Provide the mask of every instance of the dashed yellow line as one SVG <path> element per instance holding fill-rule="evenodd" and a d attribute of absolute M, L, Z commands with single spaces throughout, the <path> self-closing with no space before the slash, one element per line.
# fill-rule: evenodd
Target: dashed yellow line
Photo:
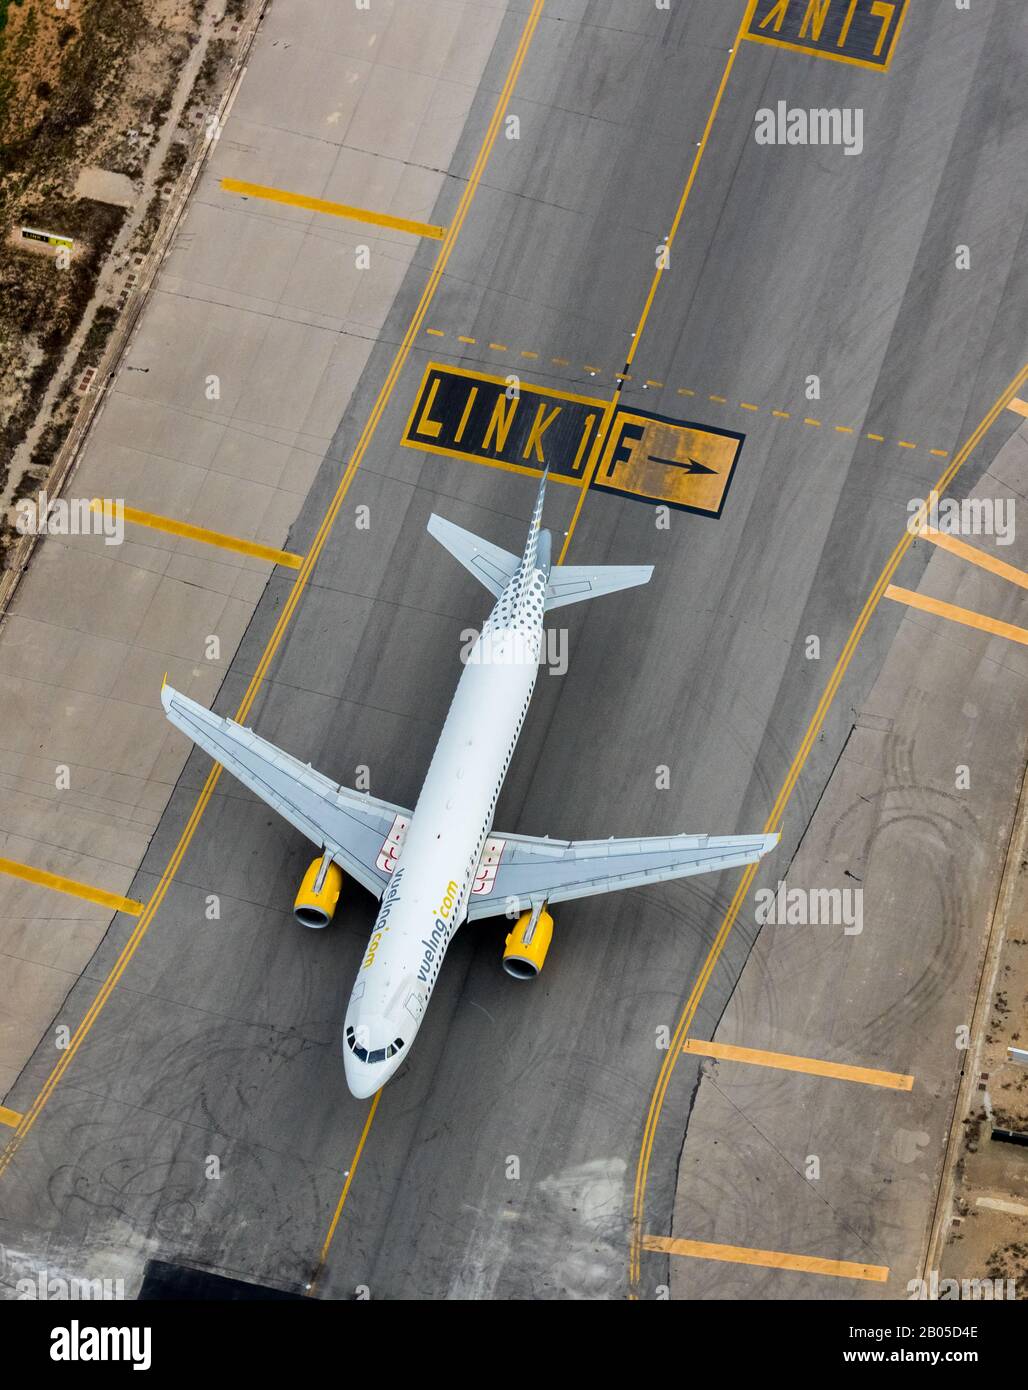
<path fill-rule="evenodd" d="M 38 869 L 14 860 L 0 857 L 0 873 L 42 887 L 92 902 L 109 909 L 135 916 L 141 915 L 144 906 L 141 902 L 121 896 L 79 881 Z"/>
<path fill-rule="evenodd" d="M 888 1280 L 890 1270 L 886 1267 L 774 1251 L 650 1235 L 642 1239 L 642 1249 L 679 1256 L 789 1270 L 806 1273 L 884 1283 Z"/>
<path fill-rule="evenodd" d="M 682 1052 L 729 1061 L 735 1061 L 762 1067 L 820 1076 L 897 1090 L 911 1091 L 914 1081 L 913 1076 L 799 1056 L 687 1038 L 682 1048 Z"/>
<path fill-rule="evenodd" d="M 890 584 L 884 591 L 884 596 L 918 610 L 947 619 L 956 623 L 1003 637 L 1019 644 L 1028 646 L 1028 630 L 952 604 Z"/>
<path fill-rule="evenodd" d="M 738 408 L 754 414 L 768 409 L 772 417 L 778 419 L 793 419 L 793 412 L 766 407 L 747 401 L 738 401 Z M 832 423 L 831 430 L 843 435 L 856 435 L 855 427 Z M 645 388 L 658 390 L 667 389 L 666 382 L 649 378 L 645 380 Z M 593 376 L 605 374 L 604 368 L 591 364 L 586 364 L 580 369 Z M 552 365 L 565 368 L 571 365 L 570 359 L 554 356 L 549 359 Z M 619 383 L 630 382 L 634 378 L 628 372 L 614 372 L 614 380 Z M 728 397 L 713 393 L 706 396 L 709 401 L 719 404 L 729 404 Z M 535 360 L 540 357 L 540 353 L 530 350 L 519 350 L 520 357 L 527 360 Z M 864 438 L 876 443 L 886 443 L 886 437 L 869 431 Z M 823 427 L 824 421 L 810 417 L 803 417 L 803 423 L 810 427 Z M 696 396 L 696 391 L 683 387 L 674 388 L 679 396 L 690 398 Z M 918 443 L 906 440 L 896 440 L 897 447 L 908 449 L 918 449 Z M 491 342 L 487 345 L 493 351 L 505 352 L 510 351 L 509 345 Z M 949 450 L 931 449 L 930 453 L 935 457 L 949 458 Z M 445 336 L 445 332 L 431 328 L 426 330 L 429 334 L 439 337 Z M 477 339 L 461 336 L 457 340 L 465 344 L 474 344 Z M 1016 402 L 1009 408 L 1016 409 Z"/>
<path fill-rule="evenodd" d="M 298 193 L 230 178 L 222 178 L 220 182 L 223 190 L 255 198 L 404 232 L 421 237 L 442 240 L 446 233 L 445 227 L 393 216 L 373 210 L 325 200 Z"/>
<path fill-rule="evenodd" d="M 21 1113 L 4 1106 L 0 1106 L 0 1123 L 15 1129 L 19 1125 L 23 1117 Z"/>
<path fill-rule="evenodd" d="M 241 538 L 128 507 L 123 507 L 122 512 L 126 521 L 165 533 L 188 539 L 298 570 L 304 564 L 302 556 L 246 540 Z M 91 511 L 103 513 L 105 505 L 110 508 L 110 500 L 106 504 L 100 499 L 93 499 L 90 504 Z"/>
<path fill-rule="evenodd" d="M 474 345 L 478 341 L 473 337 L 458 335 L 458 341 L 464 344 Z"/>

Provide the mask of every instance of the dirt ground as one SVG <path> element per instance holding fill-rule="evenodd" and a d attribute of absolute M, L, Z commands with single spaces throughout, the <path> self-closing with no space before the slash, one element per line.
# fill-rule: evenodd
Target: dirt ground
<path fill-rule="evenodd" d="M 195 42 L 205 7 L 217 0 L 74 0 L 63 10 L 51 0 L 0 0 L 0 489 L 6 483 L 15 451 L 33 424 L 45 392 L 93 295 L 104 260 L 131 210 L 74 194 L 81 169 L 91 166 L 126 176 L 148 208 L 130 248 L 141 255 L 148 248 L 166 201 L 159 184 L 175 179 L 185 165 L 192 131 L 178 132 L 159 175 L 144 179 L 147 158 L 168 116 L 180 71 Z M 77 404 L 71 373 L 32 459 L 37 476 L 51 462 Z M 74 237 L 75 249 L 66 268 L 61 268 L 54 253 L 19 245 L 21 225 Z M 228 42 L 213 42 L 190 107 L 203 102 L 228 68 Z M 108 337 L 116 315 L 98 313 L 89 334 L 93 357 Z M 226 29 L 241 6 L 230 0 Z M 0 564 L 5 538 L 0 534 Z"/>
<path fill-rule="evenodd" d="M 1013 1280 L 1017 1298 L 1028 1300 L 1028 1145 L 1004 1142 L 992 1137 L 997 1129 L 1028 1135 L 1028 1066 L 1009 1059 L 1007 1047 L 1028 1049 L 1028 824 L 1028 798 L 1022 798 L 1020 826 L 1015 829 L 1003 888 L 997 905 L 999 946 L 981 1047 L 970 1093 L 970 1112 L 961 1120 L 963 1132 L 953 1189 L 953 1220 L 941 1260 L 940 1277 L 960 1279 L 971 1277 Z"/>

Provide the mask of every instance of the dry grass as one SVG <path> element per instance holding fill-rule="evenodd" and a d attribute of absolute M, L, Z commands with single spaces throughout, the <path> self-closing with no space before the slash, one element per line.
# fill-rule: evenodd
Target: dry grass
<path fill-rule="evenodd" d="M 93 294 L 106 255 L 126 214 L 123 209 L 73 197 L 80 168 L 95 164 L 140 179 L 146 153 L 166 118 L 179 69 L 188 54 L 197 18 L 197 0 L 78 0 L 68 12 L 30 0 L 0 0 L 0 416 L 0 487 L 6 482 L 12 455 L 34 418 L 45 390 Z M 53 257 L 22 248 L 15 234 L 20 225 L 36 225 L 74 237 L 77 251 L 67 270 L 58 270 Z M 52 445 L 57 431 L 50 429 L 46 442 Z"/>

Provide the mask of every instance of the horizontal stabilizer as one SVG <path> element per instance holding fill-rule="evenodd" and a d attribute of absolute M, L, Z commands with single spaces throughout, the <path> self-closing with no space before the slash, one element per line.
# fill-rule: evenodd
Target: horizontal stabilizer
<path fill-rule="evenodd" d="M 557 565 L 551 568 L 545 596 L 545 610 L 552 609 L 647 583 L 653 574 L 653 566 L 577 566 Z"/>
<path fill-rule="evenodd" d="M 427 529 L 455 558 L 497 598 L 518 569 L 520 561 L 518 557 L 437 515 L 431 514 Z"/>

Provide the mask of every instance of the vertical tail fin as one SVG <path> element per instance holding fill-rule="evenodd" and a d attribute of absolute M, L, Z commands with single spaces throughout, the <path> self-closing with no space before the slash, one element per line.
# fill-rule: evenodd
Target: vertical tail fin
<path fill-rule="evenodd" d="M 529 573 L 539 566 L 540 535 L 548 471 L 548 466 L 543 472 L 521 562 L 523 573 Z"/>

